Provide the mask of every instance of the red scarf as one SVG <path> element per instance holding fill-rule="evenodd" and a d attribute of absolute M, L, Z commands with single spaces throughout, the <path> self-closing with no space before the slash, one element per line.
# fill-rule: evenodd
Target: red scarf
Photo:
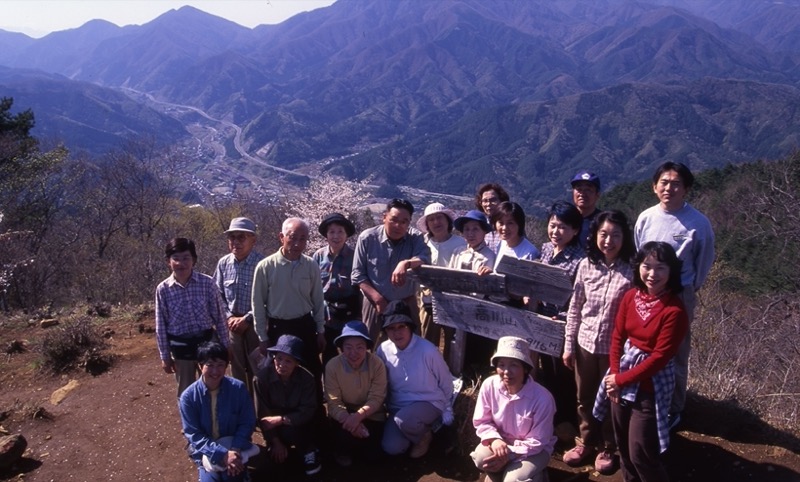
<path fill-rule="evenodd" d="M 642 321 L 642 325 L 645 326 L 665 308 L 665 306 L 660 297 L 651 295 L 642 290 L 637 290 L 634 297 L 635 308 L 639 316 Z"/>

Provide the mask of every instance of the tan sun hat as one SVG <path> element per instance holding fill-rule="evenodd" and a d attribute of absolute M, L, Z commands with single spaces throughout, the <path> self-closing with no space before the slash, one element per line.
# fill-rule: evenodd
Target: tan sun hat
<path fill-rule="evenodd" d="M 530 358 L 530 343 L 523 338 L 511 336 L 505 336 L 498 339 L 497 349 L 491 360 L 491 365 L 495 367 L 497 358 L 509 358 L 516 359 L 526 364 L 532 368 L 533 364 Z"/>

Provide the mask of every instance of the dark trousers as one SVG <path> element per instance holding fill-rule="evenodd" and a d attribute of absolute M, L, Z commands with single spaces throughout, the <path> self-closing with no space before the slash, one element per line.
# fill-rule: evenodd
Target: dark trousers
<path fill-rule="evenodd" d="M 366 419 L 362 422 L 369 432 L 368 438 L 357 438 L 343 429 L 341 424 L 335 421 L 332 421 L 334 433 L 335 447 L 334 449 L 337 454 L 350 456 L 361 459 L 367 462 L 377 462 L 383 455 L 381 444 L 385 422 Z"/>
<path fill-rule="evenodd" d="M 616 446 L 611 417 L 607 417 L 601 422 L 594 418 L 592 412 L 597 392 L 609 366 L 609 354 L 593 354 L 579 346 L 575 354 L 575 382 L 577 386 L 577 400 L 578 404 L 577 411 L 580 421 L 579 432 L 583 444 L 591 448 L 603 449 L 614 452 Z"/>
<path fill-rule="evenodd" d="M 304 345 L 303 362 L 303 366 L 309 370 L 317 378 L 321 378 L 322 370 L 317 341 L 316 325 L 312 316 L 308 314 L 302 317 L 288 320 L 273 318 L 268 318 L 268 329 L 267 333 L 270 346 L 274 346 L 281 335 L 293 335 L 301 339 Z"/>
<path fill-rule="evenodd" d="M 556 403 L 556 413 L 554 419 L 554 424 L 558 425 L 559 423 L 568 422 L 577 427 L 577 403 L 576 396 L 577 390 L 574 372 L 565 366 L 560 356 L 555 356 L 540 354 L 539 357 L 540 369 L 536 373 L 535 380 L 550 391 L 554 398 Z"/>
<path fill-rule="evenodd" d="M 669 478 L 665 467 L 661 459 L 657 428 L 654 395 L 640 392 L 635 403 L 627 402 L 623 404 L 611 403 L 612 422 L 621 460 L 621 468 L 623 476 L 625 482 L 668 482 Z"/>

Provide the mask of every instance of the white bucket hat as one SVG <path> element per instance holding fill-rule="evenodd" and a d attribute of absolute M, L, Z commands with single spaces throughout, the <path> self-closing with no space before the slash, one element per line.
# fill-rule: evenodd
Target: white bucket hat
<path fill-rule="evenodd" d="M 445 207 L 443 204 L 436 202 L 437 203 L 432 203 L 427 206 L 426 207 L 422 216 L 418 219 L 417 224 L 417 228 L 422 232 L 427 234 L 428 230 L 426 223 L 426 219 L 429 215 L 437 213 L 444 213 L 450 220 L 452 224 L 456 217 L 455 212 Z"/>
<path fill-rule="evenodd" d="M 248 460 L 259 453 L 259 446 L 251 443 L 249 448 L 245 450 L 242 450 L 240 454 L 242 459 L 242 464 L 247 464 Z M 202 460 L 204 469 L 208 472 L 221 472 L 226 470 L 226 467 L 213 464 L 210 460 L 207 455 L 203 455 Z M 233 436 L 227 436 L 217 439 L 216 443 L 228 449 L 230 449 L 233 442 Z"/>
<path fill-rule="evenodd" d="M 491 360 L 491 365 L 495 367 L 497 358 L 510 358 L 519 360 L 526 364 L 532 368 L 533 364 L 530 358 L 530 343 L 523 338 L 511 336 L 505 336 L 498 339 L 497 349 Z"/>

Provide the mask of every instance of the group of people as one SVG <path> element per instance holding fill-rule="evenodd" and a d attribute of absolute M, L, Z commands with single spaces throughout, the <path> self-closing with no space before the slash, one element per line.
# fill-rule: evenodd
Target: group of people
<path fill-rule="evenodd" d="M 526 237 L 524 211 L 501 186 L 491 183 L 479 186 L 474 209 L 459 216 L 440 203 L 429 204 L 412 228 L 413 205 L 403 198 L 388 201 L 381 224 L 359 233 L 353 249 L 346 241 L 356 233 L 356 226 L 342 214 L 332 212 L 317 228 L 328 244 L 309 257 L 305 253 L 311 228 L 303 218 L 287 218 L 279 234 L 280 249 L 266 258 L 255 251 L 256 225 L 247 218 L 234 218 L 226 232 L 230 254 L 220 259 L 213 277 L 193 271 L 197 254 L 192 240 L 177 237 L 168 243 L 165 254 L 172 274 L 156 288 L 156 333 L 163 370 L 176 376 L 183 428 L 202 480 L 247 480 L 246 461 L 259 449 L 249 440 L 256 425 L 261 429 L 272 462 L 283 463 L 297 452 L 308 475 L 321 470 L 317 437 L 320 422 L 326 417 L 334 433 L 336 462 L 348 467 L 356 453 L 374 461 L 384 454 L 422 457 L 429 449 L 435 427 L 452 423 L 453 378 L 439 347 L 448 351 L 455 333 L 433 321 L 430 290 L 414 282 L 408 271 L 425 264 L 473 271 L 483 276 L 494 271 L 505 255 L 563 267 L 574 281 L 572 300 L 562 307 L 527 298 L 510 301 L 510 305 L 566 321 L 564 351 L 562 357 L 536 356 L 525 339 L 501 337 L 490 360 L 497 374 L 483 381 L 472 422 L 481 441 L 471 457 L 491 480 L 540 480 L 555 445 L 554 420 L 579 420 L 578 444 L 564 454 L 564 462 L 577 467 L 592 461 L 600 473 L 615 472 L 617 449 L 625 481 L 668 480 L 660 456 L 669 443 L 669 430 L 677 425 L 685 403 L 691 326 L 697 290 L 704 284 L 714 258 L 714 236 L 709 221 L 684 200 L 695 179 L 685 164 L 667 162 L 653 175 L 653 190 L 660 202 L 640 215 L 633 230 L 622 211 L 599 211 L 600 177 L 581 170 L 571 180 L 573 203 L 558 201 L 547 212 L 547 241 L 538 250 Z M 232 377 L 223 376 L 230 363 Z"/>

